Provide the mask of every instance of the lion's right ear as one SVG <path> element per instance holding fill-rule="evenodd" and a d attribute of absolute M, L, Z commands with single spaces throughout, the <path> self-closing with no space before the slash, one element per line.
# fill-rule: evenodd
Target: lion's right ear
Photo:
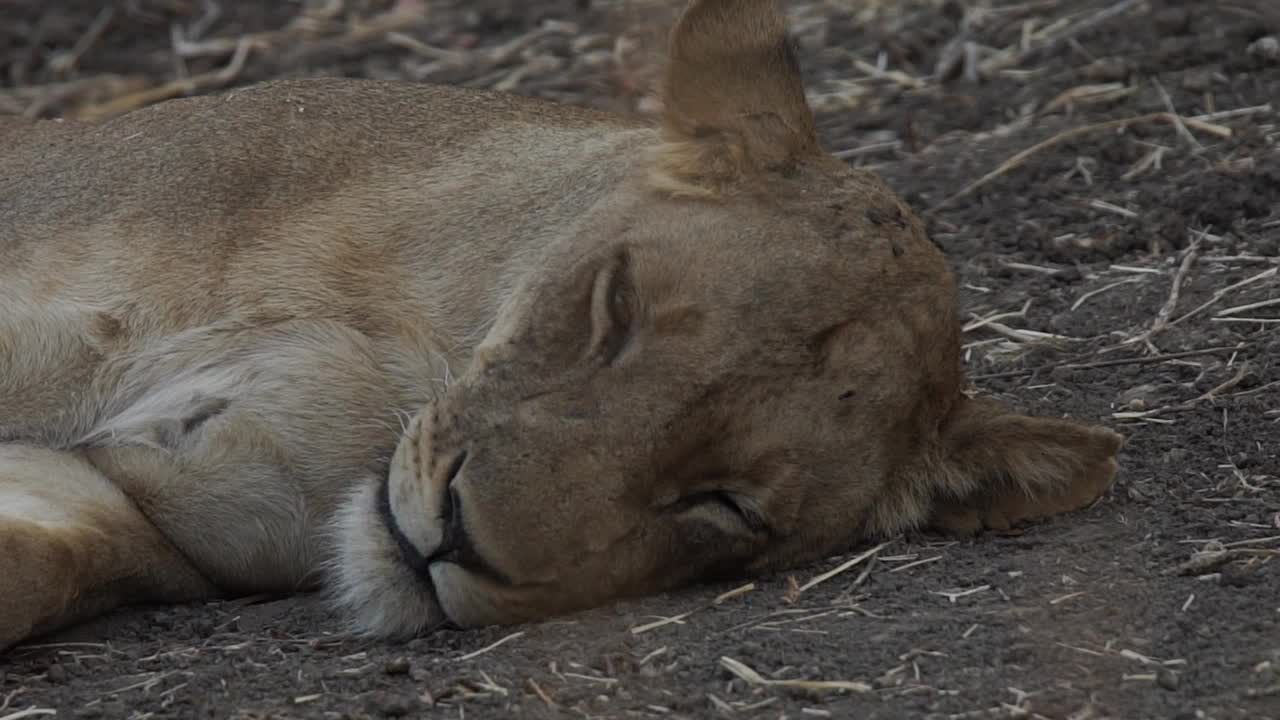
<path fill-rule="evenodd" d="M 944 462 L 933 478 L 936 502 L 929 525 L 936 529 L 954 532 L 970 532 L 984 528 L 1001 529 L 1078 509 L 1091 503 L 1110 487 L 1117 473 L 1117 454 L 1123 444 L 1123 437 L 1107 428 L 1060 419 L 1027 416 L 1012 411 L 990 398 L 963 398 L 943 427 Z"/>
<path fill-rule="evenodd" d="M 798 62 L 791 45 L 784 16 L 776 0 L 693 0 L 673 29 L 662 86 L 664 142 L 655 165 L 655 182 L 660 188 L 678 194 L 711 195 L 740 180 L 765 173 L 786 172 L 805 156 L 820 153 L 813 114 L 807 103 Z"/>

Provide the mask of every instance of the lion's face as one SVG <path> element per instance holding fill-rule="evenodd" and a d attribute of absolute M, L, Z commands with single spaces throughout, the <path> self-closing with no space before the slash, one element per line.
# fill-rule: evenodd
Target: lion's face
<path fill-rule="evenodd" d="M 929 392 L 955 380 L 951 286 L 937 252 L 905 210 L 874 179 L 819 160 L 772 187 L 769 197 L 746 195 L 734 201 L 648 200 L 604 214 L 547 250 L 541 266 L 514 292 L 461 378 L 411 423 L 375 496 L 371 490 L 358 534 L 379 547 L 371 574 L 402 578 L 390 592 L 381 578 L 366 584 L 387 596 L 362 601 L 387 608 L 381 626 L 419 625 L 444 616 L 461 626 L 524 621 L 702 578 L 774 567 L 824 554 L 876 524 L 869 505 L 931 411 Z"/>
<path fill-rule="evenodd" d="M 921 525 L 943 506 L 946 527 L 1002 526 L 1082 506 L 1097 497 L 1113 479 L 1119 438 L 1110 431 L 1018 415 L 962 394 L 954 289 L 943 259 L 911 212 L 884 185 L 822 152 L 777 5 L 771 0 L 695 0 L 673 31 L 661 133 L 649 151 L 626 161 L 635 172 L 587 215 L 565 219 L 565 229 L 507 298 L 463 376 L 409 425 L 384 477 L 370 483 L 342 514 L 337 588 L 363 627 L 385 635 L 412 632 L 447 618 L 462 626 L 531 620 L 707 578 L 781 568 L 818 558 L 862 537 Z"/>
<path fill-rule="evenodd" d="M 628 160 L 636 172 L 588 215 L 566 219 L 566 229 L 511 293 L 461 378 L 409 425 L 384 479 L 370 484 L 343 514 L 337 587 L 361 624 L 382 634 L 413 631 L 445 618 L 464 626 L 525 621 L 710 577 L 765 570 L 820 557 L 868 531 L 889 531 L 918 522 L 923 511 L 916 489 L 894 478 L 903 463 L 928 461 L 942 417 L 959 392 L 958 345 L 951 280 L 940 255 L 909 210 L 882 184 L 821 151 L 779 8 L 767 0 L 692 2 L 674 31 L 664 88 L 663 128 L 650 152 Z"/>

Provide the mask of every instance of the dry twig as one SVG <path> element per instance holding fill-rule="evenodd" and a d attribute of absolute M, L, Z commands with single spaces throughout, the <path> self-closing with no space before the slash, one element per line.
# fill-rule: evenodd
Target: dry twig
<path fill-rule="evenodd" d="M 221 86 L 231 82 L 239 76 L 249 55 L 251 45 L 246 42 L 241 42 L 228 64 L 222 69 L 170 82 L 163 85 L 124 95 L 103 103 L 82 108 L 74 114 L 77 119 L 89 121 L 113 117 L 153 103 L 209 88 Z"/>
<path fill-rule="evenodd" d="M 926 212 L 933 213 L 969 195 L 993 180 L 1020 166 L 1036 154 L 1078 137 L 1097 132 L 1127 128 L 1139 124 L 1154 122 L 1179 123 L 1202 132 L 1225 138 L 1232 136 L 1231 128 L 1181 117 L 1168 112 L 1157 112 L 1145 115 L 1102 122 L 1069 129 L 1016 154 L 995 169 L 933 206 Z"/>
<path fill-rule="evenodd" d="M 739 661 L 723 655 L 720 659 L 720 665 L 737 677 L 751 685 L 766 687 L 771 687 L 817 691 L 849 691 L 861 693 L 871 692 L 873 688 L 870 684 L 859 681 L 818 681 L 793 679 L 785 680 L 768 679 Z"/>
<path fill-rule="evenodd" d="M 1034 57 L 1053 50 L 1082 33 L 1096 27 L 1141 5 L 1146 0 L 1123 0 L 1064 28 L 1051 36 L 1041 44 L 1010 48 L 999 52 L 980 64 L 979 69 L 982 76 L 989 77 L 1002 70 L 1020 65 Z"/>
<path fill-rule="evenodd" d="M 813 578 L 796 589 L 792 601 L 798 598 L 799 594 L 804 592 L 842 573 L 874 556 L 892 542 L 886 541 L 856 556 L 832 569 Z"/>
<path fill-rule="evenodd" d="M 491 644 L 480 649 L 463 655 L 454 660 L 459 662 L 469 660 L 489 652 L 508 642 L 518 638 L 524 635 L 524 631 L 518 631 L 508 635 Z"/>

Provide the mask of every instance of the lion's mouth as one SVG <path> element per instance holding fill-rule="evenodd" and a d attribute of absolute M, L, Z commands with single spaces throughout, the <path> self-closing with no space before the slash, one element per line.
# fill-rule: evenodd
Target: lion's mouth
<path fill-rule="evenodd" d="M 390 472 L 383 477 L 378 489 L 378 512 L 383 525 L 397 546 L 401 559 L 414 573 L 420 581 L 426 584 L 433 594 L 435 593 L 434 583 L 430 573 L 431 558 L 426 556 L 410 541 L 396 520 L 390 504 Z"/>

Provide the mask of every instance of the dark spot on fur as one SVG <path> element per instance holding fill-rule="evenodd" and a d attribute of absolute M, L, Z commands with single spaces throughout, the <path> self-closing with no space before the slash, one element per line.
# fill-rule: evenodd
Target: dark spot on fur
<path fill-rule="evenodd" d="M 723 133 L 718 128 L 702 125 L 700 125 L 693 128 L 692 134 L 695 139 L 706 140 L 717 139 L 721 137 Z"/>
<path fill-rule="evenodd" d="M 803 70 L 799 58 L 799 39 L 789 34 L 784 38 L 783 45 L 783 55 L 784 63 L 790 73 L 796 76 L 802 76 Z"/>
<path fill-rule="evenodd" d="M 840 337 L 852 323 L 848 322 L 843 322 L 828 327 L 812 336 L 808 344 L 810 351 L 819 363 L 824 366 L 829 362 L 833 352 L 833 345 L 840 341 Z"/>
<path fill-rule="evenodd" d="M 901 230 L 906 229 L 909 224 L 900 206 L 895 206 L 892 211 L 884 208 L 872 207 L 865 211 L 867 219 L 876 226 L 892 225 Z M 901 257 L 905 252 L 904 248 L 895 236 L 890 235 L 889 239 L 890 247 L 894 257 Z"/>
<path fill-rule="evenodd" d="M 105 345 L 113 344 L 121 340 L 126 332 L 126 327 L 120 319 L 106 313 L 98 313 L 95 318 L 92 329 L 93 335 Z"/>
<path fill-rule="evenodd" d="M 844 401 L 852 398 L 855 394 L 853 390 L 847 390 L 843 392 L 838 396 L 838 400 Z"/>
<path fill-rule="evenodd" d="M 878 226 L 891 224 L 900 229 L 905 229 L 910 225 L 900 206 L 894 206 L 892 210 L 881 208 L 873 207 L 866 210 L 866 216 L 869 221 Z"/>
<path fill-rule="evenodd" d="M 199 428 L 211 419 L 225 412 L 229 404 L 228 400 L 220 398 L 211 400 L 203 404 L 197 412 L 183 420 L 182 429 L 182 434 L 190 434 Z"/>

